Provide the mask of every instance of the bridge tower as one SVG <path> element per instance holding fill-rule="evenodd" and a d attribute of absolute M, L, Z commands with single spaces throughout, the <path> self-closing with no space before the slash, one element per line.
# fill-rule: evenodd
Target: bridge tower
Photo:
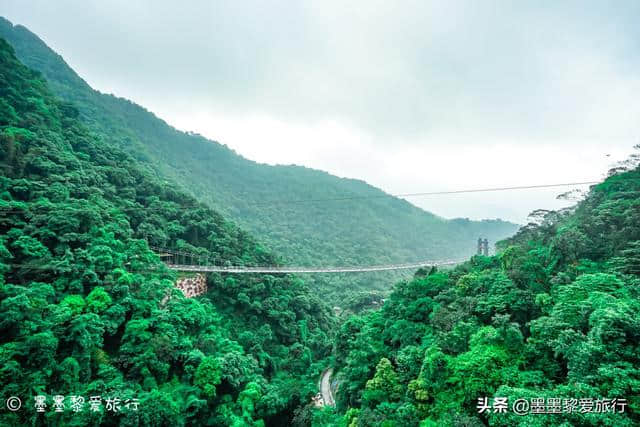
<path fill-rule="evenodd" d="M 489 239 L 485 238 L 484 239 L 480 237 L 477 242 L 477 255 L 481 255 L 488 256 L 489 249 L 488 248 L 488 240 Z"/>

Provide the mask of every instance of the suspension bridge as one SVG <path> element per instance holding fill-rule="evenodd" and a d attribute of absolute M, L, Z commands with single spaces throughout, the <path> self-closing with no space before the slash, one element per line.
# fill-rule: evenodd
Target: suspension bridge
<path fill-rule="evenodd" d="M 423 267 L 454 265 L 462 262 L 465 260 L 428 260 L 410 263 L 405 263 L 359 266 L 308 267 L 276 266 L 242 266 L 210 264 L 209 260 L 197 254 L 163 248 L 151 247 L 170 269 L 185 272 L 196 272 L 205 273 L 212 272 L 242 274 L 261 274 L 294 273 L 298 274 L 305 273 L 345 273 L 386 271 L 415 269 Z"/>

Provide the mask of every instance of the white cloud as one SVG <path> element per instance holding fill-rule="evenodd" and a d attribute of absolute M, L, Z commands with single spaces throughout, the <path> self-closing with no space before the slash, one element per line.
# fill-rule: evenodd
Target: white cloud
<path fill-rule="evenodd" d="M 340 176 L 360 178 L 393 193 L 575 181 L 601 177 L 614 160 L 620 160 L 639 139 L 640 96 L 638 2 L 567 2 L 547 4 L 512 2 L 309 2 L 191 2 L 182 5 L 158 0 L 150 7 L 137 2 L 58 2 L 7 0 L 3 12 L 12 21 L 26 25 L 59 52 L 93 87 L 132 99 L 179 128 L 195 131 L 225 143 L 250 159 L 270 163 L 296 163 L 325 170 Z M 562 189 L 413 199 L 413 203 L 444 216 L 500 217 L 521 221 L 535 208 L 562 206 L 554 197 Z"/>

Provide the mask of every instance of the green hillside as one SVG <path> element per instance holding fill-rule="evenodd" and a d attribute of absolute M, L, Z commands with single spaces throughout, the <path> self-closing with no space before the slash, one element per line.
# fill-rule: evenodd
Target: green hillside
<path fill-rule="evenodd" d="M 287 425 L 296 408 L 307 403 L 316 390 L 315 382 L 331 349 L 328 335 L 335 324 L 329 308 L 299 279 L 293 276 L 209 275 L 207 295 L 189 300 L 173 287 L 176 277 L 149 248 L 144 236 L 209 259 L 218 258 L 229 264 L 273 264 L 279 261 L 250 236 L 220 214 L 172 186 L 146 166 L 105 140 L 105 135 L 89 131 L 78 118 L 80 112 L 72 105 L 55 98 L 40 75 L 18 62 L 10 45 L 0 38 L 0 291 L 0 394 L 23 398 L 23 411 L 0 411 L 0 425 L 103 425 L 107 426 L 262 425 Z M 71 395 L 86 398 L 84 411 L 71 411 Z M 52 409 L 55 395 L 64 395 L 66 411 L 59 413 Z M 102 396 L 102 405 L 97 413 L 88 409 L 89 396 Z M 120 398 L 120 412 L 108 412 L 105 399 Z M 47 411 L 39 414 L 34 407 L 37 395 L 45 396 Z M 132 399 L 138 399 L 139 410 L 133 410 Z"/>
<path fill-rule="evenodd" d="M 640 152 L 589 191 L 587 197 L 573 208 L 547 213 L 498 244 L 495 256 L 476 256 L 449 270 L 419 269 L 410 280 L 395 282 L 381 275 L 302 279 L 292 275 L 207 275 L 207 294 L 187 299 L 174 285 L 179 274 L 168 269 L 150 247 L 156 245 L 198 254 L 203 261 L 220 260 L 227 265 L 320 264 L 390 262 L 432 257 L 460 257 L 473 251 L 479 234 L 495 240 L 514 226 L 500 221 L 444 220 L 391 197 L 345 202 L 261 204 L 268 201 L 383 194 L 367 184 L 300 167 L 259 165 L 199 136 L 177 132 L 134 103 L 93 91 L 32 33 L 0 20 L 0 392 L 3 398 L 22 397 L 23 411 L 0 410 L 0 425 L 102 426 L 344 426 L 639 426 L 640 420 Z M 331 367 L 337 406 L 314 409 L 310 404 L 320 373 Z M 392 289 L 377 310 L 367 310 L 373 296 L 354 293 L 358 290 Z M 338 322 L 327 303 L 336 301 L 359 312 Z M 529 404 L 526 415 L 514 414 L 513 403 L 524 398 Z M 22 64 L 2 34 L 8 33 L 21 58 L 43 73 Z M 62 395 L 65 412 L 55 412 L 56 396 Z M 90 410 L 90 396 L 100 397 L 98 411 Z M 44 397 L 44 413 L 36 411 L 40 396 Z M 242 225 L 264 234 L 257 238 Z M 498 412 L 499 397 L 507 406 Z"/>
<path fill-rule="evenodd" d="M 450 271 L 419 271 L 413 280 L 399 284 L 380 310 L 351 318 L 340 328 L 335 345 L 338 385 L 338 412 L 326 411 L 316 417 L 316 425 L 367 426 L 631 426 L 640 424 L 640 170 L 635 166 L 593 187 L 588 197 L 573 210 L 548 213 L 541 224 L 524 227 L 514 237 L 501 242 L 498 255 L 490 257 L 478 256 Z M 527 399 L 531 415 L 516 415 L 511 407 L 517 399 Z M 507 413 L 494 410 L 494 397 L 508 398 Z M 488 398 L 489 410 L 479 413 L 478 399 Z M 560 413 L 554 413 L 554 399 L 560 399 Z M 543 399 L 536 412 L 533 399 Z M 604 409 L 605 399 L 609 399 L 608 409 Z"/>
<path fill-rule="evenodd" d="M 0 36 L 5 38 L 14 46 L 18 58 L 31 68 L 41 71 L 55 94 L 77 106 L 81 118 L 90 129 L 103 136 L 105 142 L 123 149 L 139 160 L 143 160 L 165 177 L 201 201 L 227 215 L 259 238 L 266 246 L 280 255 L 289 263 L 308 266 L 411 262 L 426 259 L 462 258 L 474 254 L 477 236 L 487 237 L 492 243 L 512 234 L 518 229 L 515 224 L 497 220 L 484 221 L 446 220 L 416 207 L 401 199 L 386 196 L 384 192 L 359 180 L 341 179 L 324 172 L 299 166 L 270 166 L 245 159 L 224 145 L 195 134 L 177 131 L 143 108 L 127 100 L 93 90 L 54 52 L 41 40 L 27 29 L 0 18 Z M 321 287 L 323 295 L 337 302 L 344 297 L 345 281 L 351 290 L 385 289 L 398 275 L 374 274 L 333 278 L 311 278 Z M 372 196 L 374 198 L 304 203 L 298 201 L 351 197 Z M 162 246 L 169 244 L 163 235 L 149 236 L 153 245 Z"/>

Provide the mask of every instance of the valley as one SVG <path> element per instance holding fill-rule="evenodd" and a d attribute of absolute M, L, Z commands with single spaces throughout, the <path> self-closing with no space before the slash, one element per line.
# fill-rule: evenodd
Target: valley
<path fill-rule="evenodd" d="M 640 148 L 564 209 L 536 211 L 527 225 L 496 219 L 443 218 L 359 180 L 342 178 L 300 165 L 268 165 L 248 160 L 227 146 L 194 133 L 179 131 L 135 102 L 95 90 L 34 32 L 0 17 L 0 390 L 7 407 L 0 412 L 0 425 L 101 426 L 342 426 L 634 426 L 640 421 Z M 514 413 L 513 403 L 521 401 L 575 403 L 573 411 Z M 587 400 L 600 402 L 600 411 L 585 409 Z M 508 402 L 507 410 L 493 410 L 489 403 Z M 23 407 L 11 408 L 17 397 Z"/>
<path fill-rule="evenodd" d="M 178 131 L 142 107 L 128 100 L 94 90 L 37 36 L 24 27 L 0 18 L 0 36 L 8 40 L 15 48 L 16 56 L 28 66 L 42 73 L 53 93 L 78 109 L 78 118 L 93 132 L 100 135 L 104 143 L 125 151 L 176 187 L 237 223 L 288 264 L 310 266 L 339 266 L 413 263 L 424 260 L 459 259 L 475 254 L 475 239 L 482 235 L 494 243 L 514 233 L 519 225 L 497 219 L 476 221 L 461 218 L 448 220 L 416 207 L 403 199 L 396 198 L 360 180 L 339 178 L 322 171 L 294 165 L 269 166 L 248 160 L 221 143 L 209 140 L 199 135 Z M 357 297 L 372 291 L 387 293 L 394 282 L 411 276 L 406 274 L 381 272 L 362 275 L 346 275 L 327 278 L 319 275 L 306 277 L 332 304 L 339 305 L 347 297 Z M 161 230 L 149 230 L 147 237 L 151 245 L 167 247 L 167 236 Z"/>

